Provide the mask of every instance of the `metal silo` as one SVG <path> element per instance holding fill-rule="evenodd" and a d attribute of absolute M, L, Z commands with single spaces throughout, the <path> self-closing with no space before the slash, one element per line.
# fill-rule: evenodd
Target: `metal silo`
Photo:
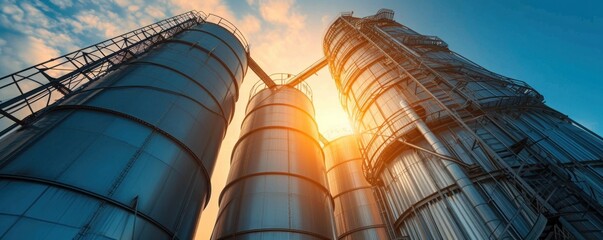
<path fill-rule="evenodd" d="M 15 122 L 22 126 L 1 140 L 0 148 L 0 239 L 191 239 L 199 216 L 210 196 L 210 177 L 221 142 L 234 111 L 234 104 L 238 97 L 238 88 L 247 69 L 247 47 L 245 41 L 227 21 L 216 16 L 191 12 L 140 29 L 25 70 L 12 76 L 25 76 L 28 71 L 38 71 L 22 81 L 44 75 L 49 83 L 42 85 L 42 91 L 34 89 L 18 97 L 14 102 L 36 107 L 41 103 L 30 97 L 61 93 L 64 97 L 48 107 L 32 111 L 30 116 Z M 48 74 L 53 71 L 60 72 L 54 63 L 59 60 L 66 60 L 61 64 L 72 66 L 74 70 L 58 77 Z M 20 119 L 18 108 L 3 103 L 3 114 L 12 111 L 16 114 L 11 119 Z M 21 82 L 20 90 L 28 85 Z"/>
<path fill-rule="evenodd" d="M 363 159 L 355 134 L 338 138 L 326 144 L 323 148 L 325 156 L 325 162 L 327 170 L 327 175 L 331 193 L 335 203 L 334 214 L 338 239 L 388 239 L 386 227 L 382 219 L 380 210 L 377 201 L 373 195 L 374 187 L 369 184 L 365 179 L 361 168 Z"/>
<path fill-rule="evenodd" d="M 545 105 L 541 95 L 524 82 L 493 73 L 450 50 L 445 42 L 438 37 L 422 35 L 393 20 L 393 10 L 380 10 L 377 14 L 363 18 L 357 18 L 345 13 L 331 25 L 324 38 L 324 50 L 329 60 L 329 66 L 341 95 L 340 99 L 361 138 L 361 143 L 365 160 L 362 167 L 367 180 L 379 189 L 389 216 L 386 220 L 397 232 L 398 236 L 419 239 L 437 238 L 460 239 L 511 238 L 515 239 L 558 238 L 598 239 L 603 237 L 603 139 L 566 116 Z"/>
<path fill-rule="evenodd" d="M 332 199 L 328 189 L 322 149 L 318 141 L 318 131 L 315 121 L 310 89 L 304 82 L 294 88 L 282 85 L 267 89 L 262 82 L 253 88 L 241 129 L 241 135 L 232 152 L 231 167 L 227 183 L 220 196 L 220 208 L 212 239 L 332 239 L 334 235 L 332 225 Z M 289 75 L 278 75 L 277 80 Z"/>

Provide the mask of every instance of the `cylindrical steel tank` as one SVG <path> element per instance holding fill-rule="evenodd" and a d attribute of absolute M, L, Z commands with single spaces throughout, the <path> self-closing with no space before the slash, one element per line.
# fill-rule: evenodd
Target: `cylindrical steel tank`
<path fill-rule="evenodd" d="M 445 42 L 437 37 L 422 35 L 393 20 L 393 10 L 383 10 L 372 16 L 359 18 L 344 14 L 332 24 L 325 35 L 324 50 L 329 60 L 330 69 L 341 95 L 340 99 L 361 138 L 361 144 L 365 158 L 363 170 L 367 180 L 380 189 L 392 217 L 386 220 L 397 230 L 399 235 L 416 239 L 440 238 L 455 239 L 516 238 L 532 239 L 540 237 L 568 236 L 597 239 L 603 237 L 603 142 L 602 138 L 544 104 L 543 97 L 526 83 L 491 72 L 450 50 Z"/>
<path fill-rule="evenodd" d="M 247 106 L 246 116 L 242 124 L 240 137 L 232 152 L 231 167 L 227 183 L 220 197 L 220 208 L 212 239 L 332 239 L 334 236 L 332 224 L 332 199 L 328 189 L 322 149 L 318 141 L 318 132 L 314 117 L 314 111 L 308 86 L 303 83 L 294 88 L 283 86 L 271 89 L 261 87 L 252 89 L 251 98 Z"/>
<path fill-rule="evenodd" d="M 247 69 L 247 47 L 229 30 L 219 25 L 207 22 L 190 28 L 163 42 L 132 62 L 82 90 L 75 92 L 59 105 L 53 107 L 28 126 L 2 139 L 0 146 L 0 239 L 192 239 L 199 215 L 210 197 L 210 178 L 220 145 L 233 114 L 239 86 Z"/>
<path fill-rule="evenodd" d="M 354 240 L 377 239 L 388 239 L 387 231 L 383 222 L 377 201 L 374 195 L 374 187 L 369 184 L 365 179 L 362 170 L 362 164 L 363 158 L 355 135 L 350 135 L 335 139 L 326 144 L 323 148 L 328 179 L 330 190 L 334 200 L 335 206 L 334 214 L 338 239 Z"/>

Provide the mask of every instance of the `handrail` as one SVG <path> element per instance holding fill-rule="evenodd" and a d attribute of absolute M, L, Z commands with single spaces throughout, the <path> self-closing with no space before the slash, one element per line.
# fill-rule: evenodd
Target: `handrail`
<path fill-rule="evenodd" d="M 186 29 L 204 22 L 202 13 L 190 11 L 129 32 L 101 42 L 46 61 L 0 78 L 0 137 L 16 128 L 17 126 L 27 124 L 28 120 L 34 118 L 38 112 L 62 100 L 70 93 L 77 90 L 115 70 L 125 63 L 137 57 L 165 39 L 169 38 Z"/>
<path fill-rule="evenodd" d="M 310 99 L 310 101 L 313 101 L 313 94 L 311 89 L 307 83 L 303 82 L 299 83 L 292 87 L 287 85 L 287 84 L 294 75 L 289 73 L 276 73 L 269 75 L 275 85 L 275 89 L 277 92 L 279 88 L 283 86 L 294 88 L 300 91 Z M 264 89 L 273 89 L 273 87 L 268 87 L 264 81 L 260 80 L 253 85 L 250 91 L 249 100 L 250 100 L 259 92 Z"/>
<path fill-rule="evenodd" d="M 247 53 L 249 53 L 249 45 L 246 39 L 243 34 L 233 23 L 222 17 L 214 14 L 209 13 L 211 14 L 206 14 L 206 16 L 202 19 L 206 22 L 208 22 L 216 24 L 225 28 L 231 31 L 232 34 L 236 36 L 238 40 L 242 43 Z M 194 11 L 192 12 L 196 12 L 198 11 Z M 197 13 L 201 13 L 203 12 L 199 12 Z"/>
<path fill-rule="evenodd" d="M 80 90 L 85 86 L 101 78 L 156 46 L 160 42 L 170 38 L 185 30 L 205 22 L 213 23 L 223 27 L 231 32 L 241 43 L 248 53 L 249 49 L 248 43 L 242 33 L 229 21 L 219 16 L 198 11 L 191 11 L 151 24 L 115 37 L 40 63 L 0 78 L 0 138 L 20 126 L 28 124 L 43 110 L 62 101 L 72 92 Z"/>

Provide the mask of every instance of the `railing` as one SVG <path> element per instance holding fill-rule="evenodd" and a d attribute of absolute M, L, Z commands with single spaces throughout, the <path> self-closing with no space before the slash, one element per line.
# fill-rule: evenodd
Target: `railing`
<path fill-rule="evenodd" d="M 287 86 L 291 78 L 295 77 L 295 75 L 287 73 L 276 73 L 269 76 L 277 86 L 275 90 L 276 91 L 283 86 Z M 300 82 L 293 87 L 306 95 L 313 102 L 313 96 L 312 91 L 308 84 L 304 82 Z M 250 100 L 259 92 L 264 89 L 270 88 L 262 81 L 257 81 L 259 82 L 255 83 L 250 92 L 249 98 Z"/>
<path fill-rule="evenodd" d="M 505 81 L 514 87 L 517 88 L 525 89 L 526 93 L 526 95 L 528 91 L 530 95 L 533 95 L 542 100 L 544 98 L 539 93 L 528 84 L 526 82 L 516 79 L 504 76 L 497 73 L 491 71 L 474 62 L 467 58 L 453 51 L 451 51 L 452 54 L 456 56 L 465 61 L 465 62 L 479 70 L 486 72 L 488 75 L 503 81 Z M 461 68 L 461 71 L 466 72 L 465 70 Z"/>
<path fill-rule="evenodd" d="M 576 199 L 584 199 L 583 204 L 587 209 L 593 209 L 594 214 L 602 215 L 600 205 L 596 200 L 600 195 L 591 189 L 582 188 L 578 183 L 585 181 L 575 174 L 570 176 L 576 181 L 571 181 L 567 179 L 570 175 L 563 166 L 558 166 L 559 160 L 556 160 L 552 153 L 541 154 L 542 148 L 536 144 L 539 140 L 531 140 L 535 143 L 529 149 L 529 156 L 521 155 L 513 151 L 513 145 L 505 144 L 501 138 L 506 136 L 514 139 L 514 134 L 505 131 L 506 127 L 497 125 L 497 129 L 503 130 L 504 135 L 490 129 L 478 120 L 482 118 L 487 118 L 495 124 L 500 125 L 495 117 L 489 114 L 479 115 L 486 108 L 508 105 L 516 106 L 535 103 L 536 107 L 542 100 L 542 96 L 524 82 L 490 72 L 467 60 L 475 69 L 487 71 L 489 77 L 494 75 L 493 79 L 505 81 L 505 86 L 518 96 L 494 96 L 495 101 L 490 101 L 485 104 L 475 104 L 476 111 L 469 111 L 465 109 L 453 109 L 447 106 L 444 100 L 437 96 L 431 87 L 432 80 L 426 81 L 411 74 L 412 68 L 428 70 L 439 78 L 444 79 L 436 72 L 418 58 L 417 63 L 413 65 L 409 64 L 411 70 L 407 70 L 404 62 L 398 62 L 398 67 L 410 76 L 410 78 L 438 104 L 443 108 L 442 112 L 452 120 L 457 123 L 459 128 L 464 129 L 469 136 L 465 137 L 474 141 L 472 149 L 479 148 L 487 156 L 486 160 L 493 162 L 495 169 L 505 175 L 505 179 L 499 182 L 488 169 L 484 177 L 496 180 L 496 188 L 502 189 L 502 183 L 515 185 L 519 197 L 523 198 L 530 208 L 519 208 L 512 214 L 506 226 L 502 225 L 504 232 L 512 231 L 512 221 L 517 217 L 533 210 L 538 214 L 544 213 L 555 210 L 549 200 L 541 197 L 539 186 L 524 178 L 522 171 L 526 171 L 525 166 L 532 158 L 539 159 L 549 167 L 543 169 L 541 165 L 534 165 L 534 168 L 550 171 L 550 176 L 565 180 L 559 184 L 552 183 L 557 188 L 564 189 Z M 378 126 L 372 137 L 361 151 L 365 157 L 362 168 L 365 176 L 374 178 L 379 171 L 382 163 L 373 161 L 381 154 L 381 145 L 373 149 L 371 148 L 374 143 L 377 135 L 383 134 Z M 387 45 L 387 36 L 382 39 L 359 32 L 361 34 L 393 62 L 397 62 L 394 55 L 400 53 L 410 59 L 414 55 L 404 47 L 401 51 L 391 51 L 381 46 Z M 514 157 L 513 161 L 521 161 L 521 165 L 517 167 L 494 147 L 477 129 L 484 129 L 500 144 Z M 573 163 L 584 171 L 593 172 L 592 168 L 575 159 Z M 398 132 L 389 133 L 382 142 L 386 142 L 397 137 Z M 455 93 L 456 87 L 449 89 L 437 87 L 449 95 Z M 481 125 L 470 128 L 468 119 L 475 119 L 476 124 Z M 549 143 L 559 151 L 566 151 L 555 142 Z M 550 177 L 538 175 L 545 183 L 551 183 Z M 572 214 L 581 214 L 585 220 L 588 212 L 568 212 Z M 353 28 L 358 25 L 349 22 L 344 18 L 339 18 Z M 467 103 L 476 102 L 471 98 L 467 98 Z M 560 195 L 552 190 L 549 197 L 554 194 Z M 404 130 L 404 127 L 397 127 L 398 131 Z M 519 142 L 522 138 L 516 138 L 514 142 Z M 387 125 L 389 119 L 386 119 L 383 125 Z M 452 132 L 451 125 L 446 127 Z M 466 114 L 462 118 L 458 113 Z M 542 137 L 547 137 L 543 131 Z M 493 205 L 500 212 L 502 210 Z M 376 153 L 369 155 L 371 151 Z M 386 44 L 382 44 L 381 40 Z"/>
<path fill-rule="evenodd" d="M 217 15 L 211 14 L 207 14 L 205 18 L 204 17 L 204 21 L 216 24 L 225 28 L 226 29 L 230 30 L 231 33 L 236 36 L 239 41 L 243 44 L 246 51 L 247 52 L 249 52 L 249 45 L 246 39 L 240 30 L 233 24 L 229 21 Z M 197 13 L 204 14 L 201 12 L 193 11 Z"/>
<path fill-rule="evenodd" d="M 394 15 L 394 11 L 390 9 L 380 9 L 376 14 L 371 16 L 365 17 L 365 19 L 378 20 L 386 19 L 391 20 L 393 20 Z"/>
<path fill-rule="evenodd" d="M 0 138 L 20 126 L 25 125 L 38 116 L 42 110 L 63 100 L 66 96 L 99 79 L 156 46 L 156 44 L 200 23 L 209 22 L 219 25 L 232 32 L 241 41 L 247 52 L 249 48 L 246 40 L 241 33 L 233 24 L 218 16 L 196 11 L 191 11 L 178 15 L 81 49 L 27 68 L 0 78 Z"/>
<path fill-rule="evenodd" d="M 448 44 L 438 37 L 436 36 L 419 35 L 415 35 L 407 34 L 402 37 L 403 39 L 403 43 L 407 45 L 429 45 L 446 48 L 448 47 Z"/>

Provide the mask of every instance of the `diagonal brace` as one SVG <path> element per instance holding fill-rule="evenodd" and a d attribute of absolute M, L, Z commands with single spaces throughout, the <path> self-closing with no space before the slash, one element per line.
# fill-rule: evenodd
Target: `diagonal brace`
<path fill-rule="evenodd" d="M 252 59 L 250 55 L 248 55 L 248 65 L 258 76 L 264 82 L 268 88 L 272 89 L 277 86 L 276 85 L 274 82 L 264 70 Z"/>
<path fill-rule="evenodd" d="M 301 72 L 291 79 L 286 85 L 290 87 L 294 87 L 298 84 L 302 82 L 320 70 L 328 64 L 327 57 L 323 56 L 323 57 Z"/>

